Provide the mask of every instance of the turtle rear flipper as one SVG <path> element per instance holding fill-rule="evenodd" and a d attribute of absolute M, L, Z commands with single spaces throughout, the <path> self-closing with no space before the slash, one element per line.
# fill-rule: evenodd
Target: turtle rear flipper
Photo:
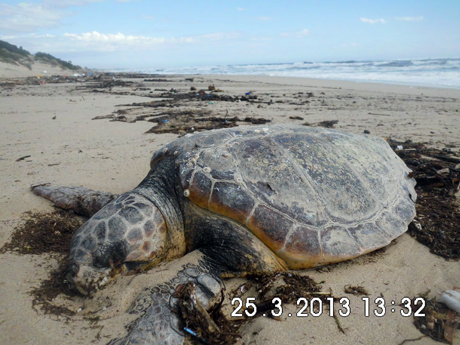
<path fill-rule="evenodd" d="M 186 305 L 192 303 L 191 309 L 201 309 L 205 314 L 216 298 L 220 296 L 222 285 L 220 278 L 220 269 L 213 265 L 209 265 L 208 258 L 198 251 L 188 254 L 190 263 L 186 264 L 171 281 L 145 289 L 136 299 L 128 309 L 128 313 L 141 315 L 127 327 L 128 333 L 124 338 L 114 339 L 108 344 L 113 345 L 138 344 L 154 344 L 175 345 L 183 344 L 185 340 L 187 325 L 184 319 L 187 315 Z"/>
<path fill-rule="evenodd" d="M 54 186 L 46 184 L 42 184 L 40 185 L 32 186 L 31 188 L 34 194 L 45 198 L 53 202 L 58 207 L 67 210 L 73 211 L 77 214 L 87 217 L 91 217 L 107 204 L 118 196 L 114 194 L 76 186 L 69 187 L 59 186 Z"/>

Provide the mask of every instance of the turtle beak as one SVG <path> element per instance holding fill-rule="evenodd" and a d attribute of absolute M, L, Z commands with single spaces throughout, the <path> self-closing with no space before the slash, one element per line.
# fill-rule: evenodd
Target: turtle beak
<path fill-rule="evenodd" d="M 69 272 L 67 276 L 68 279 L 71 283 L 78 291 L 84 295 L 89 295 L 97 291 L 106 284 L 110 279 L 111 269 L 98 269 L 91 266 L 83 265 L 78 264 L 78 263 L 74 261 L 69 264 Z"/>

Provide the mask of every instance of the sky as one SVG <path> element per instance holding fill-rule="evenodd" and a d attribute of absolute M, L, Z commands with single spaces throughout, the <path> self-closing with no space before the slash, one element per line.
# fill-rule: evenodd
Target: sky
<path fill-rule="evenodd" d="M 377 60 L 427 58 L 460 58 L 460 0 L 381 0 L 313 1 L 273 0 L 232 1 L 222 0 L 212 1 L 102 0 L 66 0 L 0 1 L 0 39 L 22 47 L 32 53 L 42 51 L 78 65 L 93 68 L 128 68 L 135 69 L 240 64 L 277 63 L 311 61 Z"/>

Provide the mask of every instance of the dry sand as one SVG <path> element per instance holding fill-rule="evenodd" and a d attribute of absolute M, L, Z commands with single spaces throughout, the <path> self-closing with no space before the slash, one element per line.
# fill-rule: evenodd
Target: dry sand
<path fill-rule="evenodd" d="M 80 73 L 83 71 L 72 71 L 67 69 L 63 69 L 57 66 L 53 66 L 40 62 L 35 62 L 31 65 L 31 69 L 26 68 L 22 65 L 18 65 L 0 62 L 0 78 L 21 78 L 35 76 L 40 76 L 63 75 L 72 75 L 76 73 Z"/>
<path fill-rule="evenodd" d="M 152 153 L 166 143 L 176 138 L 175 134 L 143 134 L 154 125 L 145 121 L 130 123 L 91 120 L 94 116 L 107 115 L 120 108 L 115 105 L 150 101 L 134 89 L 129 96 L 78 91 L 75 84 L 47 84 L 38 86 L 0 87 L 0 172 L 0 247 L 8 241 L 23 212 L 33 210 L 52 211 L 50 203 L 32 194 L 29 187 L 34 184 L 47 182 L 64 185 L 79 185 L 116 193 L 127 191 L 136 186 L 146 174 Z M 373 135 L 425 142 L 441 148 L 448 146 L 456 153 L 460 147 L 460 90 L 290 78 L 232 76 L 195 76 L 195 82 L 184 82 L 183 76 L 166 77 L 173 82 L 149 83 L 145 87 L 187 90 L 193 85 L 200 89 L 212 84 L 231 95 L 241 95 L 250 90 L 267 101 L 273 99 L 273 104 L 252 105 L 246 102 L 199 102 L 199 108 L 224 115 L 228 109 L 230 116 L 253 116 L 271 119 L 275 123 L 314 123 L 326 120 L 339 120 L 335 128 L 356 133 L 368 130 Z M 415 339 L 422 335 L 413 325 L 413 319 L 402 317 L 397 306 L 395 313 L 391 313 L 391 300 L 399 304 L 402 298 L 415 296 L 430 290 L 430 297 L 438 296 L 443 291 L 460 285 L 460 262 L 450 262 L 430 253 L 428 249 L 405 233 L 385 251 L 374 256 L 366 256 L 321 270 L 304 271 L 317 282 L 323 281 L 324 292 L 332 289 L 335 296 L 347 296 L 350 300 L 351 316 L 339 319 L 346 334 L 340 332 L 333 318 L 325 315 L 319 318 L 288 317 L 286 312 L 296 313 L 298 306 L 286 306 L 281 322 L 266 318 L 257 318 L 243 329 L 243 344 L 400 344 L 406 339 Z M 167 278 L 188 258 L 183 258 L 138 277 L 121 277 L 90 301 L 78 298 L 68 301 L 58 296 L 55 303 L 83 310 L 74 317 L 46 315 L 40 310 L 33 310 L 29 291 L 40 284 L 56 266 L 56 260 L 47 255 L 21 255 L 8 252 L 0 255 L 0 344 L 105 344 L 110 339 L 124 332 L 123 326 L 131 318 L 123 312 L 131 300 L 142 287 Z M 382 317 L 364 317 L 363 304 L 359 296 L 344 294 L 344 285 L 364 286 L 370 294 L 371 301 L 378 297 L 386 298 L 387 314 Z M 243 279 L 226 280 L 228 291 L 242 283 Z M 435 344 L 434 340 L 424 337 L 414 344 Z M 85 317 L 99 315 L 101 320 L 93 325 Z M 196 102 L 185 105 L 182 109 L 198 107 Z M 307 92 L 312 92 L 315 96 L 305 103 Z M 305 120 L 290 120 L 289 116 L 300 116 Z M 457 329 L 455 340 L 460 344 L 460 335 Z M 15 161 L 29 155 L 26 159 Z"/>

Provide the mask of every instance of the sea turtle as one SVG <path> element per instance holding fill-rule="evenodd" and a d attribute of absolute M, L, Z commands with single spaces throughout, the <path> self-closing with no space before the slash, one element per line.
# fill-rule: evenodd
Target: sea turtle
<path fill-rule="evenodd" d="M 74 284 L 84 293 L 90 293 L 106 283 L 112 270 L 130 271 L 146 269 L 159 263 L 183 256 L 188 252 L 197 251 L 196 260 L 187 264 L 169 283 L 154 287 L 142 294 L 133 304 L 130 311 L 141 311 L 141 315 L 124 339 L 114 340 L 113 344 L 182 344 L 184 332 L 174 310 L 177 300 L 172 296 L 178 287 L 189 280 L 195 282 L 201 303 L 206 307 L 209 299 L 221 291 L 221 277 L 307 268 L 351 259 L 387 245 L 406 230 L 415 215 L 415 182 L 409 175 L 410 170 L 394 152 L 383 138 L 351 134 L 335 130 L 300 126 L 276 125 L 270 126 L 250 126 L 204 132 L 185 136 L 172 142 L 153 154 L 149 174 L 136 188 L 112 200 L 113 196 L 80 188 L 36 187 L 34 192 L 53 200 L 58 206 L 78 208 L 91 214 L 106 204 L 76 232 L 71 242 L 70 269 Z"/>

